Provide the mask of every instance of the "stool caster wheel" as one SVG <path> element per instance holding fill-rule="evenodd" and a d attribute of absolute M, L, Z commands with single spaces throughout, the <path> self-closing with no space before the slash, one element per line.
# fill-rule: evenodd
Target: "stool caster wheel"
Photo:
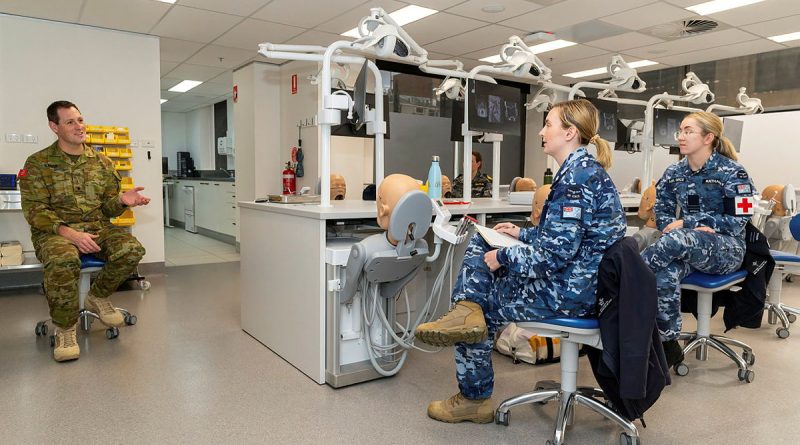
<path fill-rule="evenodd" d="M 46 336 L 48 332 L 48 327 L 46 323 L 44 322 L 37 322 L 36 328 L 35 329 L 35 333 L 37 337 L 42 336 Z"/>
<path fill-rule="evenodd" d="M 788 275 L 785 277 L 785 281 L 790 283 L 793 282 L 793 277 L 792 275 Z"/>
<path fill-rule="evenodd" d="M 119 335 L 119 329 L 115 327 L 111 327 L 106 330 L 106 335 L 107 339 L 111 340 L 117 338 Z"/>
<path fill-rule="evenodd" d="M 750 370 L 739 370 L 738 373 L 738 377 L 740 381 L 744 381 L 748 383 L 752 383 L 754 380 L 754 375 L 755 377 L 754 371 Z"/>
<path fill-rule="evenodd" d="M 779 338 L 784 339 L 788 338 L 790 334 L 789 330 L 786 328 L 781 327 L 776 329 L 776 333 Z"/>
<path fill-rule="evenodd" d="M 54 347 L 56 342 L 55 335 L 50 335 L 49 340 L 50 338 L 50 344 L 51 348 Z"/>
<path fill-rule="evenodd" d="M 124 316 L 124 321 L 126 325 L 131 326 L 136 324 L 138 319 L 137 319 L 136 315 L 129 314 Z"/>
<path fill-rule="evenodd" d="M 140 280 L 139 283 L 141 290 L 149 290 L 151 287 L 151 283 L 147 280 Z"/>
<path fill-rule="evenodd" d="M 748 367 L 754 365 L 755 361 L 755 356 L 753 352 L 751 351 L 744 351 L 742 355 L 743 360 L 747 363 Z M 784 338 L 786 337 L 781 337 Z"/>
<path fill-rule="evenodd" d="M 791 313 L 787 313 L 786 315 L 788 320 L 790 323 L 794 323 L 797 319 L 797 317 L 796 315 Z"/>
<path fill-rule="evenodd" d="M 684 363 L 679 363 L 675 365 L 674 364 L 674 369 L 675 373 L 679 376 L 684 376 L 688 375 L 689 371 L 689 367 Z"/>
<path fill-rule="evenodd" d="M 503 413 L 498 411 L 495 415 L 495 423 L 499 425 L 507 426 L 509 425 L 509 421 L 510 413 L 506 412 L 507 413 Z"/>
<path fill-rule="evenodd" d="M 638 437 L 634 437 L 629 435 L 628 434 L 624 432 L 620 434 L 619 441 L 620 445 L 638 445 L 639 443 Z"/>

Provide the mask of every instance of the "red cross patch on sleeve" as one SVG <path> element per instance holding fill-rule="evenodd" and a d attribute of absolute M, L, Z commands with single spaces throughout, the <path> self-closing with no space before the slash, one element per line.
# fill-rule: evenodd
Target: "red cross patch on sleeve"
<path fill-rule="evenodd" d="M 739 216 L 748 215 L 754 215 L 754 205 L 753 201 L 751 197 L 743 196 L 737 196 L 734 198 L 735 202 L 735 215 Z"/>
<path fill-rule="evenodd" d="M 19 170 L 18 174 L 18 178 L 23 178 L 27 176 L 28 169 L 24 168 L 20 170 Z"/>

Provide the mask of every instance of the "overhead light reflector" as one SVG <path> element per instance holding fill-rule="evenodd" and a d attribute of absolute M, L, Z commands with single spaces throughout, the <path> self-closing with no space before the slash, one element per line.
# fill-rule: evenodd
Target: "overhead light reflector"
<path fill-rule="evenodd" d="M 178 92 L 182 93 L 190 90 L 203 83 L 203 82 L 199 81 L 189 80 L 185 80 L 167 90 L 173 92 Z"/>
<path fill-rule="evenodd" d="M 160 104 L 162 104 L 168 101 L 168 99 L 160 99 Z"/>
<path fill-rule="evenodd" d="M 607 74 L 609 68 L 605 67 L 601 67 L 599 68 L 591 69 L 572 73 L 564 74 L 565 77 L 575 78 L 579 78 L 603 74 Z M 639 61 L 633 62 L 627 64 L 632 68 L 639 68 L 658 64 L 658 62 L 647 60 L 643 60 Z"/>
<path fill-rule="evenodd" d="M 684 8 L 700 15 L 708 15 L 761 2 L 765 0 L 713 0 Z"/>
<path fill-rule="evenodd" d="M 172 4 L 176 3 L 176 0 L 156 0 L 164 3 Z"/>
<path fill-rule="evenodd" d="M 800 32 L 794 32 L 794 33 L 772 36 L 767 38 L 778 43 L 781 43 L 800 39 Z"/>
<path fill-rule="evenodd" d="M 438 12 L 439 11 L 414 5 L 409 5 L 389 14 L 390 17 L 401 26 L 414 22 Z M 360 38 L 357 28 L 354 28 L 341 34 L 341 35 L 356 38 Z"/>
<path fill-rule="evenodd" d="M 575 45 L 577 43 L 560 39 L 540 44 L 529 47 L 533 54 L 538 54 L 568 47 Z M 479 60 L 494 64 L 502 62 L 500 55 L 495 55 L 479 59 Z"/>

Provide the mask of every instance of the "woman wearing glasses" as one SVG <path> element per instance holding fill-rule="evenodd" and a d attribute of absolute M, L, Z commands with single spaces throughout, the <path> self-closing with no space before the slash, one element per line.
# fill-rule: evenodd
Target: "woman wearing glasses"
<path fill-rule="evenodd" d="M 681 362 L 683 353 L 677 341 L 681 329 L 680 300 L 679 284 L 684 277 L 695 270 L 713 274 L 731 273 L 741 267 L 745 249 L 745 226 L 753 212 L 754 185 L 745 169 L 735 161 L 737 157 L 733 145 L 723 134 L 722 120 L 716 115 L 706 112 L 694 112 L 685 117 L 675 135 L 683 159 L 667 168 L 656 187 L 657 197 L 655 207 L 656 223 L 663 236 L 655 243 L 642 252 L 642 257 L 656 275 L 658 290 L 658 308 L 657 323 L 670 367 Z"/>

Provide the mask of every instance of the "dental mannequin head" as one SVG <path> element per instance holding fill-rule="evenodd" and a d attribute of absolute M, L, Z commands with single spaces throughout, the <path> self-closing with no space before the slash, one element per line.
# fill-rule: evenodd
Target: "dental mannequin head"
<path fill-rule="evenodd" d="M 542 212 L 544 203 L 545 203 L 550 192 L 551 186 L 550 184 L 545 184 L 537 189 L 534 194 L 533 201 L 531 217 L 531 222 L 533 226 L 538 226 L 540 217 Z"/>
<path fill-rule="evenodd" d="M 787 216 L 787 211 L 783 203 L 784 199 L 784 193 L 785 187 L 782 185 L 770 185 L 764 189 L 761 195 L 762 200 L 770 201 L 770 200 L 774 202 L 772 209 L 772 216 Z"/>
<path fill-rule="evenodd" d="M 336 174 L 331 174 L 330 179 L 330 200 L 344 200 L 346 195 L 346 182 L 344 177 L 340 175 Z"/>
<path fill-rule="evenodd" d="M 525 177 L 518 180 L 515 185 L 515 191 L 535 191 L 537 186 L 535 181 L 530 178 Z"/>
<path fill-rule="evenodd" d="M 452 197 L 452 184 L 450 179 L 446 175 L 442 175 L 441 179 L 442 197 L 444 198 L 448 198 Z"/>
<path fill-rule="evenodd" d="M 409 176 L 401 174 L 393 174 L 384 178 L 377 190 L 377 197 L 376 201 L 377 209 L 377 220 L 380 227 L 385 230 L 388 230 L 391 215 L 399 200 L 408 192 L 415 190 L 421 190 L 416 180 Z M 387 238 L 391 244 L 396 245 L 397 241 L 392 239 L 387 232 Z"/>
<path fill-rule="evenodd" d="M 638 211 L 639 218 L 646 221 L 645 225 L 646 227 L 655 228 L 657 227 L 655 217 L 654 207 L 656 200 L 656 194 L 655 181 L 653 181 L 649 187 L 643 191 Z"/>

